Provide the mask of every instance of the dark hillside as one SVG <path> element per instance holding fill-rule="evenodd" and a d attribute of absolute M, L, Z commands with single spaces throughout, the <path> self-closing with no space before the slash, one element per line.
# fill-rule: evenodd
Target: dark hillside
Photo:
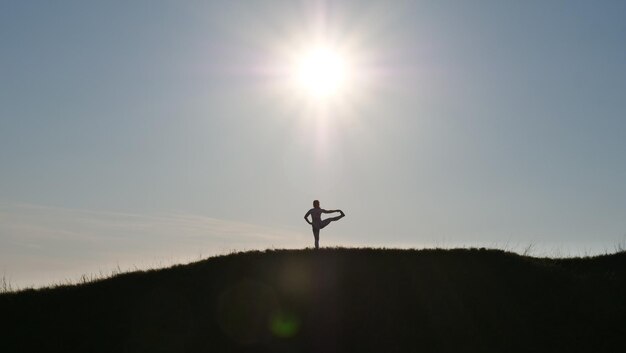
<path fill-rule="evenodd" d="M 308 250 L 251 252 L 213 258 L 195 263 L 156 271 L 129 273 L 91 284 L 0 295 L 0 352 L 402 352 L 622 352 L 626 335 L 626 253 L 590 258 L 554 260 L 525 257 L 497 250 L 471 249 L 441 250 L 324 249 L 319 251 Z"/>

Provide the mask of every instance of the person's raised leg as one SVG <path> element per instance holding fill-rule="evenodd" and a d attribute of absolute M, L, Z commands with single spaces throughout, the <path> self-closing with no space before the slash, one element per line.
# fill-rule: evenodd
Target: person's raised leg
<path fill-rule="evenodd" d="M 331 222 L 336 221 L 337 221 L 342 218 L 345 217 L 345 213 L 344 215 L 343 211 L 337 211 L 340 212 L 340 215 L 335 217 L 329 218 L 323 221 L 325 222 L 324 226 L 325 226 Z"/>

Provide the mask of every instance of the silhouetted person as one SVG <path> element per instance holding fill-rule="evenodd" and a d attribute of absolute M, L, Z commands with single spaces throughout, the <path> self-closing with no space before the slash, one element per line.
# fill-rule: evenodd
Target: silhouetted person
<path fill-rule="evenodd" d="M 337 221 L 345 216 L 344 212 L 340 210 L 325 210 L 320 208 L 320 204 L 318 200 L 314 200 L 313 203 L 314 208 L 310 209 L 305 215 L 304 218 L 312 227 L 313 234 L 315 239 L 315 248 L 318 249 L 319 247 L 319 231 L 325 227 L 333 221 Z M 340 216 L 329 218 L 322 220 L 320 215 L 323 213 L 335 213 L 340 212 Z M 309 221 L 308 217 L 310 214 L 312 221 Z"/>

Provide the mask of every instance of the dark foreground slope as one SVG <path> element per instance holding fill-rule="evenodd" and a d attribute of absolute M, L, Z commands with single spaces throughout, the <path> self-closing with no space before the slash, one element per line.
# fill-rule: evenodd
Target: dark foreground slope
<path fill-rule="evenodd" d="M 320 250 L 250 252 L 214 258 L 188 265 L 157 271 L 129 273 L 92 284 L 0 295 L 0 352 L 395 352 L 622 352 L 626 335 L 626 253 L 585 259 L 555 260 L 529 258 L 496 250 L 420 250 L 326 249 Z"/>

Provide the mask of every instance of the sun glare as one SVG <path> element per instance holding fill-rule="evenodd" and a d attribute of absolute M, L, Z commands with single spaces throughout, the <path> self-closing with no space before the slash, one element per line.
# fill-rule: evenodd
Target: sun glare
<path fill-rule="evenodd" d="M 348 74 L 348 68 L 344 58 L 338 52 L 325 48 L 316 48 L 303 54 L 299 59 L 295 66 L 295 74 L 298 85 L 310 95 L 319 98 L 325 98 L 333 96 L 341 92 L 345 87 Z"/>

